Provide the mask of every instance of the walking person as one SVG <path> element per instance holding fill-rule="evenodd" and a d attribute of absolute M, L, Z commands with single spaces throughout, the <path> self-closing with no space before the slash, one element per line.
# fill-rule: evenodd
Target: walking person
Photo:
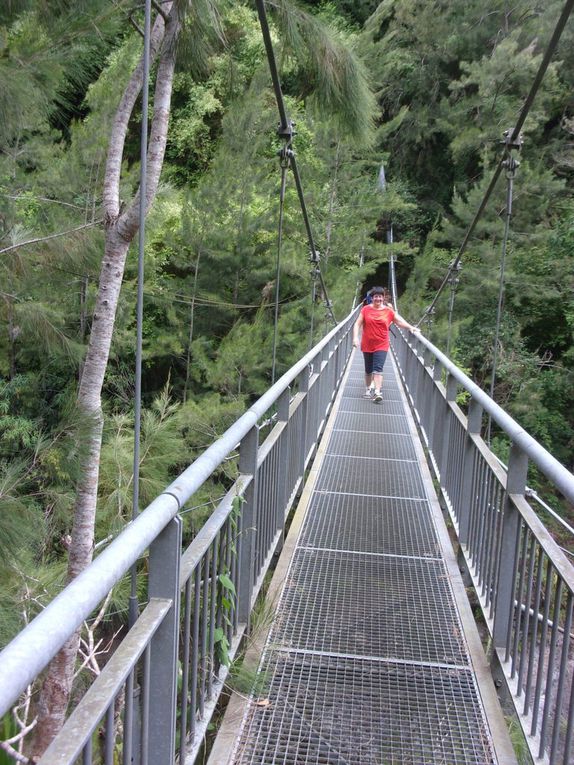
<path fill-rule="evenodd" d="M 372 398 L 374 403 L 382 402 L 382 389 L 383 369 L 390 342 L 389 328 L 393 323 L 412 332 L 421 331 L 403 319 L 388 302 L 388 291 L 381 287 L 375 287 L 371 290 L 372 304 L 364 305 L 353 329 L 353 347 L 359 347 L 359 337 L 361 333 L 361 341 L 360 346 L 364 358 L 365 380 L 366 390 L 363 398 Z M 374 392 L 371 394 L 371 386 L 374 382 Z"/>

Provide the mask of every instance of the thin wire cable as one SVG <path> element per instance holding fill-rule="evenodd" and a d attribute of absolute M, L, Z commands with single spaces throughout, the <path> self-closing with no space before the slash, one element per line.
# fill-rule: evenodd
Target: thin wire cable
<path fill-rule="evenodd" d="M 484 210 L 498 180 L 508 154 L 508 146 L 516 144 L 525 121 L 561 36 L 567 21 L 574 6 L 574 0 L 567 0 L 557 23 L 529 92 L 523 105 L 517 121 L 506 137 L 506 147 L 503 154 L 499 159 L 492 178 L 476 213 L 464 237 L 458 253 L 451 265 L 432 302 L 427 308 L 416 326 L 420 325 L 426 315 L 432 312 L 440 295 L 449 281 L 452 268 L 457 266 L 465 250 L 478 221 Z"/>
<path fill-rule="evenodd" d="M 493 345 L 493 357 L 490 387 L 490 396 L 494 401 L 494 392 L 497 369 L 498 351 L 504 297 L 505 277 L 505 266 L 510 225 L 512 213 L 513 191 L 513 184 L 517 163 L 510 157 L 507 178 L 506 213 L 500 265 L 499 290 L 498 296 L 496 321 Z M 491 441 L 491 424 L 492 420 L 489 415 L 485 441 L 490 445 Z"/>
<path fill-rule="evenodd" d="M 461 269 L 461 264 L 459 263 L 457 267 L 451 272 L 450 283 L 451 292 L 449 300 L 448 315 L 448 327 L 447 338 L 446 355 L 450 357 L 450 353 L 452 334 L 452 330 L 454 307 L 456 292 L 456 288 L 460 280 L 458 275 Z"/>
<path fill-rule="evenodd" d="M 142 349 L 143 341 L 143 302 L 146 204 L 148 124 L 149 100 L 148 96 L 149 86 L 151 19 L 151 0 L 146 0 L 145 5 L 142 97 L 141 154 L 139 221 L 136 322 L 135 388 L 134 395 L 134 431 L 132 518 L 134 521 L 139 514 L 139 484 L 140 462 L 141 418 Z M 130 573 L 129 625 L 133 626 L 138 617 L 137 585 L 137 565 L 133 564 Z"/>
<path fill-rule="evenodd" d="M 282 241 L 285 193 L 287 172 L 289 165 L 289 156 L 287 147 L 285 147 L 281 154 L 281 182 L 279 204 L 278 237 L 277 247 L 275 297 L 274 316 L 274 324 L 271 383 L 273 385 L 275 381 L 278 323 L 279 301 L 280 277 L 280 272 Z"/>
<path fill-rule="evenodd" d="M 280 117 L 280 126 L 278 132 L 280 136 L 291 140 L 293 133 L 292 124 L 287 115 L 273 49 L 272 41 L 263 0 L 256 0 L 256 5 L 275 95 Z M 328 297 L 327 289 L 319 267 L 319 254 L 315 246 L 313 235 L 307 211 L 302 185 L 294 154 L 291 154 L 290 163 L 295 182 L 308 240 L 311 261 L 317 269 L 325 304 L 332 321 L 336 324 L 336 319 L 332 309 L 332 304 Z"/>
<path fill-rule="evenodd" d="M 309 350 L 313 349 L 314 339 L 314 317 L 315 309 L 316 293 L 315 282 L 313 279 L 311 286 L 311 310 L 310 325 L 309 346 Z"/>

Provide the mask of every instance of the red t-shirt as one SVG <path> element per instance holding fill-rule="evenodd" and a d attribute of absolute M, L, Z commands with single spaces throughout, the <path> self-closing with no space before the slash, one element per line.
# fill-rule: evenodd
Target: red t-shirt
<path fill-rule="evenodd" d="M 380 309 L 375 308 L 370 304 L 363 307 L 361 311 L 363 318 L 361 345 L 361 351 L 370 353 L 381 350 L 388 351 L 390 343 L 389 329 L 395 318 L 395 313 L 392 308 L 386 306 Z"/>

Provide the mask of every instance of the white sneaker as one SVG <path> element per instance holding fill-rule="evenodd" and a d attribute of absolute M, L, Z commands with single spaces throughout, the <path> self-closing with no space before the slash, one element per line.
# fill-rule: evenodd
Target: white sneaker
<path fill-rule="evenodd" d="M 379 404 L 377 403 L 381 403 L 383 400 L 382 394 L 378 391 L 377 390 L 374 394 L 373 398 L 373 402 Z"/>

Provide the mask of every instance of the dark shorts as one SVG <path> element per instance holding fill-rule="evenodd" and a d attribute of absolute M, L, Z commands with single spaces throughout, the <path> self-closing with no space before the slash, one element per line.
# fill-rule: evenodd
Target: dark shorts
<path fill-rule="evenodd" d="M 363 352 L 365 374 L 382 374 L 387 354 L 387 351 L 380 350 L 371 353 L 367 352 Z"/>

